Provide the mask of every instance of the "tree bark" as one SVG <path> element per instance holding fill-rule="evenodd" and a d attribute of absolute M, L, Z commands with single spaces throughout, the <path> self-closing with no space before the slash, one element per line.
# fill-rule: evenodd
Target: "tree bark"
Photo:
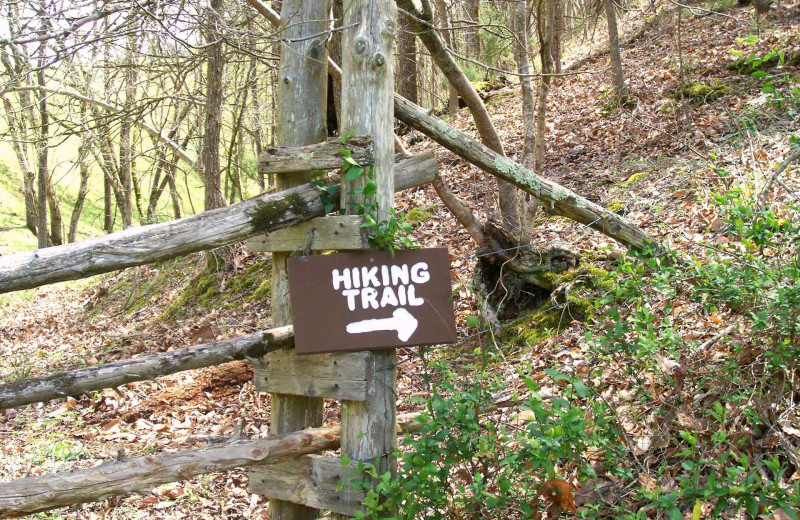
<path fill-rule="evenodd" d="M 536 20 L 538 37 L 540 49 L 540 58 L 542 75 L 539 79 L 537 102 L 534 171 L 541 176 L 544 170 L 546 145 L 546 116 L 547 100 L 552 80 L 553 62 L 551 51 L 551 45 L 553 32 L 555 5 L 555 0 L 537 0 L 537 13 Z"/>
<path fill-rule="evenodd" d="M 337 448 L 341 442 L 339 428 L 315 428 L 272 436 L 268 438 L 227 443 L 221 446 L 153 455 L 122 461 L 108 462 L 92 468 L 25 478 L 6 483 L 0 483 L 0 518 L 18 517 L 59 507 L 101 500 L 108 497 L 150 490 L 158 485 L 182 480 L 202 474 L 229 470 L 241 467 L 282 462 L 299 456 Z"/>
<path fill-rule="evenodd" d="M 293 327 L 287 326 L 235 338 L 144 357 L 131 359 L 38 378 L 16 381 L 0 385 L 0 409 L 12 408 L 108 388 L 113 388 L 132 382 L 150 380 L 179 372 L 259 357 L 271 351 L 292 346 L 294 340 Z"/>
<path fill-rule="evenodd" d="M 88 147 L 90 146 L 88 134 L 84 134 L 81 138 L 81 144 L 78 151 L 78 155 L 80 178 L 80 185 L 78 194 L 72 210 L 68 234 L 68 242 L 72 243 L 75 242 L 81 214 L 83 210 L 88 189 L 89 171 L 89 154 Z"/>
<path fill-rule="evenodd" d="M 447 14 L 447 7 L 444 0 L 434 0 L 436 9 L 436 20 L 440 31 L 441 37 L 448 48 L 453 48 L 453 43 L 452 34 L 450 29 L 449 18 Z M 456 116 L 459 110 L 458 91 L 454 85 L 448 80 L 448 89 L 449 93 L 448 102 L 448 114 L 452 117 Z M 433 83 L 438 83 L 436 69 L 432 68 Z"/>
<path fill-rule="evenodd" d="M 222 124 L 223 80 L 225 65 L 225 58 L 219 25 L 224 4 L 223 0 L 211 0 L 206 15 L 206 38 L 207 46 L 205 116 L 202 156 L 202 161 L 205 184 L 205 210 L 220 208 L 226 204 L 222 195 L 221 184 L 219 150 Z"/>
<path fill-rule="evenodd" d="M 47 98 L 44 91 L 40 91 L 39 100 L 39 111 L 40 129 L 38 143 L 38 220 L 37 227 L 38 249 L 48 248 L 48 228 L 47 209 L 49 182 L 48 162 L 49 134 L 49 122 L 47 110 Z M 37 80 L 40 87 L 45 87 L 45 42 L 41 42 L 39 64 L 37 74 Z"/>
<path fill-rule="evenodd" d="M 103 181 L 104 193 L 103 201 L 104 201 L 103 211 L 104 221 L 103 228 L 106 233 L 112 233 L 114 225 L 114 217 L 112 196 L 113 194 L 109 177 L 104 171 L 104 177 Z"/>
<path fill-rule="evenodd" d="M 480 0 L 465 0 L 465 9 L 468 25 L 465 31 L 467 44 L 467 52 L 470 57 L 477 60 L 481 60 L 481 42 L 479 24 L 480 26 Z"/>
<path fill-rule="evenodd" d="M 530 38 L 527 0 L 517 0 L 512 13 L 515 37 L 514 48 L 518 72 L 520 76 L 520 83 L 522 99 L 522 116 L 524 133 L 522 155 L 520 162 L 526 169 L 533 169 L 535 160 L 536 124 L 534 101 L 535 94 L 530 75 L 530 64 L 529 59 L 530 47 L 529 42 Z M 529 244 L 531 240 L 534 220 L 539 201 L 529 193 L 525 193 L 521 198 L 520 209 L 521 220 L 520 225 L 520 243 Z"/>
<path fill-rule="evenodd" d="M 412 29 L 405 16 L 399 16 L 398 20 L 397 85 L 397 90 L 399 94 L 414 103 L 419 103 L 418 96 L 417 78 L 416 37 Z"/>
<path fill-rule="evenodd" d="M 32 170 L 28 161 L 26 142 L 23 137 L 25 132 L 20 120 L 16 115 L 14 107 L 6 97 L 3 97 L 3 101 L 8 129 L 13 147 L 22 176 L 22 189 L 25 201 L 25 208 L 26 226 L 28 230 L 36 236 L 37 230 L 38 211 L 35 185 L 36 179 L 36 175 Z"/>
<path fill-rule="evenodd" d="M 125 86 L 124 112 L 130 117 L 123 118 L 120 126 L 119 149 L 119 176 L 123 194 L 121 209 L 123 230 L 132 226 L 133 191 L 133 151 L 131 130 L 133 125 L 130 116 L 135 100 L 137 75 L 135 54 L 136 50 L 136 35 L 132 33 L 128 38 L 126 52 L 124 80 Z"/>
<path fill-rule="evenodd" d="M 418 33 L 419 37 L 430 53 L 432 58 L 458 92 L 471 112 L 481 139 L 488 147 L 499 154 L 504 155 L 503 146 L 486 108 L 472 84 L 448 51 L 445 45 L 434 30 L 433 15 L 428 0 L 423 1 L 423 11 L 421 12 L 415 7 L 412 0 L 397 0 L 397 5 L 412 15 L 409 19 L 410 24 Z M 517 194 L 514 186 L 498 180 L 500 207 L 504 227 L 516 233 L 519 227 L 519 215 L 517 207 Z"/>
<path fill-rule="evenodd" d="M 620 50 L 620 45 L 616 12 L 616 7 L 613 0 L 604 0 L 609 36 L 609 51 L 612 65 L 614 89 L 617 102 L 620 103 L 627 97 L 624 74 Z"/>

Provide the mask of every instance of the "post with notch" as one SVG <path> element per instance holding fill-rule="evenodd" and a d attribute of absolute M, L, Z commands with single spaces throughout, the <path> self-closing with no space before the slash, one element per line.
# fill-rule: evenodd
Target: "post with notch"
<path fill-rule="evenodd" d="M 394 105 L 393 47 L 396 30 L 396 6 L 394 0 L 344 0 L 344 9 L 342 53 L 342 132 L 358 135 L 372 134 L 374 141 L 374 156 L 373 179 L 376 185 L 377 220 L 388 218 L 392 213 L 394 189 L 394 136 L 393 129 Z M 379 474 L 397 472 L 394 451 L 396 444 L 396 349 L 373 351 L 373 369 L 369 375 L 367 400 L 361 401 L 343 401 L 341 451 L 353 460 L 373 463 Z M 365 174 L 350 183 L 342 177 L 342 204 L 347 212 L 351 212 L 350 201 L 363 203 L 359 195 L 351 196 L 350 192 L 362 188 L 369 179 Z"/>

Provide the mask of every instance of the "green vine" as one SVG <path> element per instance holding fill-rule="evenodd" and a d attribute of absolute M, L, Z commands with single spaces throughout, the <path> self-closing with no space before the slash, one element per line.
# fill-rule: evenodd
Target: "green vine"
<path fill-rule="evenodd" d="M 367 229 L 367 235 L 371 248 L 388 251 L 393 254 L 396 249 L 415 249 L 419 247 L 413 241 L 410 235 L 412 228 L 411 223 L 406 220 L 405 214 L 392 209 L 388 218 L 379 220 L 374 217 L 378 214 L 379 207 L 376 199 L 377 185 L 374 179 L 374 169 L 371 165 L 367 167 L 360 164 L 353 158 L 350 150 L 341 147 L 339 151 L 343 158 L 342 173 L 346 181 L 352 182 L 366 176 L 366 180 L 363 187 L 348 191 L 348 195 L 362 197 L 364 202 L 349 201 L 348 205 L 354 214 L 365 216 L 365 222 L 361 226 Z M 311 183 L 318 189 L 326 212 L 332 212 L 336 208 L 333 199 L 339 192 L 339 185 L 326 185 L 320 180 L 316 180 Z M 346 142 L 353 134 L 348 134 L 341 137 L 342 144 Z M 341 208 L 339 212 L 343 213 L 345 209 Z"/>

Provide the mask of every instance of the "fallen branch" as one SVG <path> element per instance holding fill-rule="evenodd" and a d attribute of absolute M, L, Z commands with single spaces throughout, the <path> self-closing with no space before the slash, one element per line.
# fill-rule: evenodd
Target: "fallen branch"
<path fill-rule="evenodd" d="M 324 207 L 317 188 L 309 183 L 274 194 L 261 195 L 230 206 L 169 222 L 131 228 L 123 231 L 72 244 L 10 255 L 0 257 L 0 293 L 22 290 L 62 281 L 78 279 L 126 268 L 164 260 L 241 241 L 252 236 L 277 230 L 325 214 Z M 421 154 L 400 160 L 395 166 L 395 190 L 399 191 L 424 184 L 433 180 L 438 170 L 435 158 L 430 154 Z M 338 205 L 338 194 L 331 197 L 332 202 Z"/>
<path fill-rule="evenodd" d="M 642 250 L 648 245 L 657 244 L 650 236 L 633 223 L 622 217 L 549 180 L 539 176 L 532 171 L 513 161 L 491 150 L 479 142 L 454 129 L 441 120 L 429 114 L 418 106 L 399 96 L 395 96 L 395 116 L 409 126 L 423 133 L 469 162 L 537 197 L 551 213 L 569 218 L 599 231 L 627 246 L 637 250 Z"/>
<path fill-rule="evenodd" d="M 292 346 L 294 342 L 293 326 L 285 326 L 240 337 L 140 358 L 121 361 L 39 378 L 22 380 L 0 385 L 0 409 L 11 408 L 107 388 L 113 388 L 127 383 L 153 379 L 183 371 L 218 365 L 232 361 L 260 357 L 271 351 Z"/>
<path fill-rule="evenodd" d="M 757 208 L 761 209 L 766 205 L 766 201 L 772 189 L 773 185 L 782 173 L 795 161 L 800 158 L 800 148 L 798 148 L 774 171 L 761 191 L 757 199 Z"/>

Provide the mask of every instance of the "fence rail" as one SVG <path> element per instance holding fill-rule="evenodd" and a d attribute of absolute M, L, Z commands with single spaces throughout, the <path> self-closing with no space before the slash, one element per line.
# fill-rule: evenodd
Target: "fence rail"
<path fill-rule="evenodd" d="M 293 326 L 286 326 L 235 338 L 158 354 L 101 365 L 38 378 L 21 380 L 0 385 L 0 409 L 12 408 L 102 389 L 116 387 L 127 383 L 153 379 L 180 372 L 217 365 L 236 360 L 257 358 L 275 350 L 291 347 L 294 343 Z"/>
<path fill-rule="evenodd" d="M 0 294 L 26 289 L 68 280 L 72 280 L 169 259 L 241 241 L 250 237 L 284 228 L 325 214 L 324 205 L 320 199 L 318 188 L 311 184 L 304 185 L 274 194 L 263 195 L 223 208 L 202 213 L 174 221 L 137 227 L 73 244 L 14 254 L 0 257 Z M 422 185 L 432 181 L 438 172 L 438 165 L 432 153 L 428 152 L 401 159 L 396 165 L 395 192 Z M 338 203 L 338 196 L 331 196 L 332 202 Z"/>

